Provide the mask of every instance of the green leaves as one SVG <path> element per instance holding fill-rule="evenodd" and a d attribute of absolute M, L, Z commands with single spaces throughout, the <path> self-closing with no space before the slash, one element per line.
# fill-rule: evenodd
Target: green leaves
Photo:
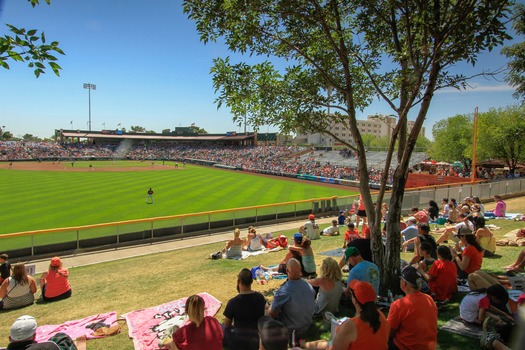
<path fill-rule="evenodd" d="M 9 70 L 8 60 L 20 62 L 27 62 L 29 68 L 34 68 L 34 73 L 37 78 L 46 71 L 46 62 L 55 74 L 59 77 L 61 68 L 55 61 L 57 61 L 55 54 L 65 55 L 56 40 L 49 44 L 45 44 L 45 35 L 43 31 L 39 36 L 36 29 L 27 30 L 24 28 L 18 28 L 7 23 L 8 28 L 15 36 L 8 36 L 0 37 L 0 66 Z"/>
<path fill-rule="evenodd" d="M 525 162 L 525 145 L 522 140 L 525 139 L 525 108 L 523 105 L 519 106 L 515 105 L 504 108 L 495 109 L 491 109 L 487 112 L 479 114 L 479 133 L 478 140 L 483 141 L 478 143 L 478 154 L 482 160 L 491 159 L 503 159 L 513 173 L 518 164 Z"/>
<path fill-rule="evenodd" d="M 505 80 L 512 86 L 516 88 L 516 92 L 512 96 L 525 102 L 525 42 L 522 41 L 510 46 L 503 48 L 502 52 L 506 57 L 510 59 L 508 66 L 509 69 L 505 78 Z M 514 21 L 513 26 L 517 33 L 522 36 L 525 35 L 525 6 L 522 4 L 517 4 L 514 10 L 516 14 Z"/>
<path fill-rule="evenodd" d="M 0 67 L 7 69 L 11 69 L 7 61 L 11 60 L 19 62 L 27 62 L 29 68 L 34 69 L 34 73 L 37 78 L 41 75 L 45 73 L 46 67 L 46 62 L 55 74 L 59 77 L 61 68 L 55 61 L 57 61 L 55 54 L 65 55 L 56 40 L 47 46 L 44 31 L 38 36 L 38 30 L 34 29 L 27 30 L 24 28 L 19 28 L 9 24 L 6 24 L 12 34 L 0 38 Z M 39 0 L 28 0 L 33 7 L 39 4 Z M 49 5 L 51 0 L 44 0 Z"/>

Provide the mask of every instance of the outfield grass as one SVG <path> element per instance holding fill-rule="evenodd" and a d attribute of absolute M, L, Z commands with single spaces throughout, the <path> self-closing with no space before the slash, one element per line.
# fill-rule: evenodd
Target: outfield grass
<path fill-rule="evenodd" d="M 2 215 L 5 219 L 0 227 L 0 234 L 34 230 L 76 226 L 199 212 L 221 209 L 235 208 L 324 197 L 351 195 L 351 191 L 331 188 L 310 182 L 302 183 L 252 175 L 246 173 L 187 165 L 176 170 L 153 170 L 163 167 L 159 161 L 153 168 L 150 162 L 75 162 L 74 169 L 83 168 L 87 171 L 26 171 L 16 170 L 17 164 L 11 169 L 0 169 L 0 176 L 8 186 L 2 211 Z M 136 166 L 152 168 L 144 171 L 122 171 L 114 172 L 96 170 L 110 167 L 138 167 Z M 151 186 L 155 192 L 153 205 L 145 205 L 146 193 Z M 89 163 L 94 165 L 95 171 L 88 171 Z M 69 163 L 62 163 L 61 167 L 69 167 Z"/>

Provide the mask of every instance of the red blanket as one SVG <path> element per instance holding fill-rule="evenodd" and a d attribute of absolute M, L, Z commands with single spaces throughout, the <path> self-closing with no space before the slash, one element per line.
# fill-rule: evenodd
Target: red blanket
<path fill-rule="evenodd" d="M 153 307 L 130 312 L 122 315 L 126 320 L 128 327 L 129 337 L 132 338 L 135 350 L 150 350 L 159 349 L 158 344 L 159 339 L 164 338 L 166 332 L 174 323 L 177 317 L 183 313 L 185 304 L 187 297 L 181 299 Z M 205 316 L 213 316 L 217 313 L 221 306 L 221 302 L 207 293 L 198 293 L 205 300 Z"/>

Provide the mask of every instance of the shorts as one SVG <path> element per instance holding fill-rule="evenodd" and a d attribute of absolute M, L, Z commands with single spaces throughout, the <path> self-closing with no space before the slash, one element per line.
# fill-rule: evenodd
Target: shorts
<path fill-rule="evenodd" d="M 366 212 L 365 210 L 358 210 L 356 215 L 360 217 L 367 217 Z"/>

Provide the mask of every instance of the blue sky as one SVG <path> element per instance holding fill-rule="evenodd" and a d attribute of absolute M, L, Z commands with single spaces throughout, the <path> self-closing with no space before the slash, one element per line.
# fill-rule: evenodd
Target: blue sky
<path fill-rule="evenodd" d="M 5 22 L 28 29 L 44 30 L 48 41 L 57 40 L 67 55 L 58 57 L 62 68 L 61 77 L 57 77 L 50 71 L 37 79 L 27 65 L 10 61 L 11 70 L 0 69 L 0 124 L 17 136 L 28 133 L 42 137 L 50 137 L 55 129 L 69 128 L 72 120 L 74 129 L 86 129 L 88 120 L 88 91 L 82 87 L 84 83 L 96 84 L 96 90 L 91 92 L 92 130 L 113 129 L 119 124 L 128 129 L 134 124 L 159 132 L 179 126 L 189 126 L 192 122 L 212 133 L 240 130 L 233 122 L 229 110 L 223 107 L 219 111 L 214 103 L 215 97 L 209 72 L 213 58 L 231 55 L 223 45 L 210 43 L 206 45 L 200 42 L 194 25 L 182 12 L 181 0 L 52 0 L 49 7 L 44 0 L 34 9 L 26 0 L 5 0 L 0 24 L 0 36 L 7 34 Z M 512 97 L 513 90 L 500 77 L 500 81 L 477 79 L 471 82 L 472 89 L 465 92 L 450 90 L 436 93 L 425 124 L 429 138 L 432 125 L 438 120 L 458 114 L 472 113 L 477 105 L 480 112 L 517 103 Z M 483 55 L 474 69 L 466 65 L 457 68 L 466 74 L 502 67 L 507 60 L 496 51 Z M 392 113 L 384 103 L 376 102 L 361 114 L 360 119 L 365 119 L 368 114 L 388 114 Z"/>

